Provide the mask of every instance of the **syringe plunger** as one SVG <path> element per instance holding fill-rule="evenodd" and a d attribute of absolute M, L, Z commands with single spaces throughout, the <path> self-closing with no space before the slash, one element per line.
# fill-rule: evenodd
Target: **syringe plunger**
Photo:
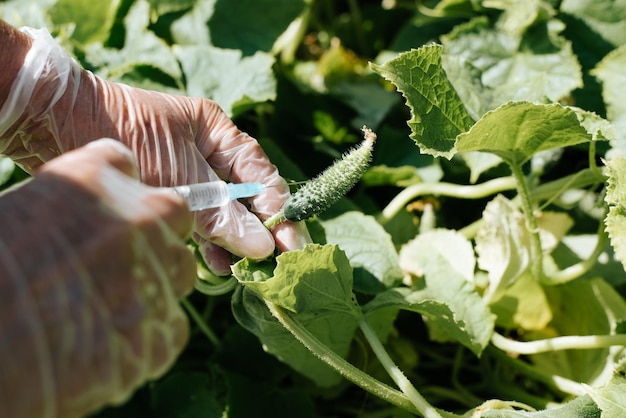
<path fill-rule="evenodd" d="M 213 182 L 200 183 L 181 186 L 177 186 L 173 188 L 178 194 L 186 200 L 190 210 L 195 211 L 223 206 L 232 200 L 253 196 L 262 192 L 267 188 L 263 184 L 254 182 L 246 183 L 228 183 L 221 181 L 215 181 Z"/>

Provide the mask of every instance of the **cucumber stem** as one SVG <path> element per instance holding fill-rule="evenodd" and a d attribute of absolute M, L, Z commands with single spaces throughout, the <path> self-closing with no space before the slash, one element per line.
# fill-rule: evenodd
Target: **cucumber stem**
<path fill-rule="evenodd" d="M 321 342 L 307 329 L 296 320 L 292 316 L 289 312 L 279 306 L 274 304 L 266 299 L 265 302 L 272 315 L 299 341 L 313 354 L 344 377 L 369 392 L 395 405 L 412 413 L 418 412 L 415 407 L 405 394 L 394 389 L 381 382 L 359 369 L 331 350 Z"/>

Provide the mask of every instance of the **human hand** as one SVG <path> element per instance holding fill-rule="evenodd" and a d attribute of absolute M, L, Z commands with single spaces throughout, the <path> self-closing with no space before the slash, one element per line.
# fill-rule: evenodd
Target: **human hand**
<path fill-rule="evenodd" d="M 4 152 L 29 171 L 55 156 L 101 137 L 115 138 L 126 144 L 137 157 L 141 180 L 151 185 L 171 186 L 223 179 L 230 182 L 260 182 L 266 185 L 284 185 L 284 181 L 254 138 L 240 131 L 215 103 L 206 99 L 170 95 L 108 82 L 80 69 L 54 42 L 46 32 L 31 32 L 35 40 L 28 54 L 38 58 L 25 61 L 26 74 L 41 73 L 32 86 L 32 78 L 18 78 L 13 84 L 22 87 L 13 90 L 27 92 L 21 106 L 3 107 L 0 111 L 0 136 L 3 130 L 11 145 Z M 310 238 L 302 224 L 283 223 L 269 232 L 261 222 L 280 210 L 288 195 L 288 187 L 269 187 L 266 192 L 247 200 L 245 204 L 235 201 L 220 209 L 209 209 L 196 213 L 193 237 L 210 268 L 219 275 L 230 272 L 231 254 L 259 259 L 269 256 L 277 245 L 283 251 L 299 248 Z"/>
<path fill-rule="evenodd" d="M 101 140 L 52 160 L 41 168 L 30 182 L 0 198 L 0 314 L 0 355 L 3 360 L 0 374 L 0 417 L 79 417 L 93 411 L 107 402 L 121 402 L 140 384 L 163 373 L 182 349 L 188 337 L 188 322 L 177 301 L 192 289 L 196 273 L 195 259 L 184 241 L 192 228 L 192 216 L 179 196 L 167 190 L 149 187 L 130 177 L 136 170 L 131 152 L 117 141 Z"/>

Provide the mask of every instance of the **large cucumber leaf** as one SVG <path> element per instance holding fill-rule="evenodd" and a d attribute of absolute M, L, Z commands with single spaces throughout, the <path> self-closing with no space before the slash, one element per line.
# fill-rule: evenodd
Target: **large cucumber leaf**
<path fill-rule="evenodd" d="M 454 154 L 453 149 L 456 136 L 470 128 L 473 121 L 448 79 L 441 62 L 442 50 L 441 45 L 430 45 L 401 54 L 397 57 L 381 65 L 371 64 L 373 70 L 395 85 L 398 91 L 402 93 L 411 112 L 411 119 L 407 122 L 412 131 L 411 137 L 418 145 L 423 152 L 438 156 L 449 158 Z"/>

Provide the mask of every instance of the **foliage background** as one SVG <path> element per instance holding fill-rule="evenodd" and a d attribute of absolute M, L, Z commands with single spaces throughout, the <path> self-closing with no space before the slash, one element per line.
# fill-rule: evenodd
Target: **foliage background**
<path fill-rule="evenodd" d="M 388 219 L 380 214 L 399 193 L 414 185 L 472 185 L 510 176 L 509 168 L 485 154 L 468 157 L 451 152 L 457 134 L 463 134 L 487 113 L 510 101 L 571 104 L 610 120 L 615 134 L 591 148 L 587 140 L 558 142 L 547 155 L 528 150 L 523 167 L 534 188 L 580 172 L 622 150 L 625 113 L 619 95 L 625 83 L 620 71 L 626 36 L 626 5 L 621 2 L 573 0 L 556 1 L 458 0 L 431 1 L 383 0 L 18 0 L 0 2 L 0 16 L 15 25 L 45 26 L 80 64 L 107 79 L 172 93 L 213 98 L 241 128 L 257 138 L 285 178 L 299 182 L 315 175 L 359 140 L 361 126 L 366 123 L 379 137 L 372 166 L 356 190 L 309 225 L 317 241 L 343 245 L 354 269 L 354 289 L 363 305 L 386 290 L 393 290 L 409 267 L 400 263 L 412 251 L 429 254 L 420 266 L 449 284 L 451 272 L 470 258 L 473 276 L 474 254 L 491 243 L 467 231 L 480 220 L 515 225 L 514 187 L 501 190 L 504 201 L 487 194 L 472 199 L 433 192 L 420 195 Z M 527 279 L 523 250 L 529 238 L 512 231 L 505 236 L 512 241 L 505 269 L 511 281 L 488 293 L 494 268 L 484 257 L 465 299 L 486 310 L 476 314 L 476 334 L 463 329 L 455 339 L 431 324 L 439 318 L 426 308 L 394 309 L 392 315 L 373 315 L 369 318 L 379 330 L 392 357 L 430 403 L 451 412 L 465 413 L 489 399 L 516 400 L 540 410 L 574 399 L 559 416 L 620 416 L 626 407 L 621 380 L 610 380 L 612 368 L 619 368 L 620 350 L 612 348 L 510 356 L 486 343 L 494 327 L 514 339 L 531 340 L 561 335 L 620 334 L 626 308 L 623 299 L 626 276 L 610 245 L 603 245 L 593 266 L 571 282 L 550 286 Z M 258 338 L 242 326 L 230 293 L 210 297 L 196 291 L 185 304 L 192 316 L 192 337 L 181 357 L 165 376 L 140 388 L 125 404 L 98 412 L 97 418 L 150 416 L 169 417 L 402 417 L 410 415 L 332 374 L 317 362 L 297 371 L 278 359 L 277 347 L 265 350 Z M 576 188 L 569 183 L 558 189 L 560 199 L 544 199 L 544 209 L 567 214 L 547 219 L 556 241 L 548 260 L 561 269 L 587 259 L 602 235 L 604 185 L 592 180 Z M 370 375 L 392 384 L 360 334 L 340 327 L 350 337 L 345 346 L 347 358 Z M 430 229 L 466 232 L 475 242 L 475 248 L 457 240 L 456 235 L 432 237 L 442 248 L 411 240 Z M 594 386 L 588 393 L 567 393 L 549 380 L 556 375 Z M 491 120 L 481 119 L 486 131 L 509 132 L 515 124 L 498 113 Z M 25 175 L 3 159 L 2 179 L 9 185 Z M 448 120 L 430 124 L 430 108 L 441 111 Z M 447 295 L 443 305 L 455 308 L 459 295 Z M 449 113 L 447 106 L 461 103 L 462 116 Z M 439 63 L 433 43 L 444 45 Z M 442 134 L 453 120 L 457 132 Z M 397 55 L 426 46 L 417 55 Z M 486 344 L 471 340 L 483 332 Z M 199 275 L 210 278 L 199 260 Z M 354 242 L 366 240 L 374 244 L 357 247 Z M 367 263 L 373 245 L 375 263 Z M 479 151 L 493 146 L 481 142 Z M 423 68 L 417 76 L 408 69 Z M 467 259 L 458 255 L 469 248 Z"/>

